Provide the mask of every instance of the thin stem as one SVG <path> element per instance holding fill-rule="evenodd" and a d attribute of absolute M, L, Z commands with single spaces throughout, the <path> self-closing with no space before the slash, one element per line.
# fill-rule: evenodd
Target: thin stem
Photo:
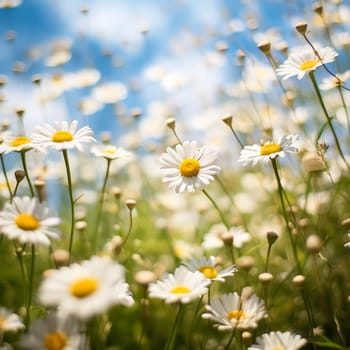
<path fill-rule="evenodd" d="M 283 188 L 279 174 L 277 164 L 277 158 L 272 158 L 271 161 L 278 187 L 278 192 L 282 209 L 284 219 L 285 219 L 286 226 L 289 237 L 292 246 L 293 254 L 300 274 L 302 270 L 298 259 L 296 246 L 292 236 L 291 230 L 290 229 L 288 217 L 286 208 L 283 195 L 284 191 Z"/>
<path fill-rule="evenodd" d="M 99 198 L 99 202 L 96 220 L 95 223 L 95 227 L 93 232 L 94 242 L 94 247 L 97 248 L 99 232 L 99 228 L 101 219 L 104 201 L 106 187 L 110 171 L 111 159 L 106 159 L 107 161 L 107 165 L 104 179 Z"/>
<path fill-rule="evenodd" d="M 34 190 L 29 176 L 26 161 L 26 157 L 25 155 L 26 151 L 21 151 L 20 153 L 23 167 L 24 173 L 25 171 L 25 176 L 30 190 L 31 196 L 34 197 Z"/>
<path fill-rule="evenodd" d="M 234 338 L 236 332 L 236 328 L 234 328 L 228 342 L 225 347 L 225 350 L 229 350 L 232 342 Z"/>
<path fill-rule="evenodd" d="M 5 178 L 6 184 L 10 197 L 10 202 L 12 202 L 13 196 L 11 189 L 11 186 L 8 177 L 4 160 L 3 154 L 1 152 L 0 156 L 1 164 L 3 173 Z"/>
<path fill-rule="evenodd" d="M 345 100 L 344 95 L 342 91 L 341 86 L 338 86 L 338 91 L 341 98 L 342 104 L 343 105 L 347 120 L 348 133 L 349 132 L 350 134 L 350 118 L 349 113 Z"/>
<path fill-rule="evenodd" d="M 346 160 L 341 148 L 336 132 L 334 128 L 327 110 L 322 98 L 322 96 L 318 87 L 313 71 L 312 70 L 309 74 L 310 79 L 315 90 L 318 100 L 325 115 L 327 123 L 333 135 L 336 146 L 341 157 L 344 162 L 348 168 L 350 167 Z"/>
<path fill-rule="evenodd" d="M 269 243 L 267 252 L 266 256 L 265 267 L 265 272 L 268 272 L 268 267 L 269 259 L 271 251 L 272 244 L 270 244 Z"/>
<path fill-rule="evenodd" d="M 26 309 L 26 325 L 27 329 L 30 323 L 31 315 L 30 315 L 32 299 L 33 291 L 34 268 L 35 264 L 35 246 L 33 243 L 31 246 L 31 261 L 30 270 L 28 290 L 28 299 Z"/>
<path fill-rule="evenodd" d="M 132 231 L 133 225 L 132 209 L 129 209 L 129 227 L 122 244 L 122 247 L 125 246 L 126 243 Z"/>
<path fill-rule="evenodd" d="M 71 213 L 71 224 L 70 228 L 69 249 L 69 265 L 71 260 L 73 242 L 74 236 L 75 213 L 74 200 L 73 195 L 72 182 L 70 168 L 69 163 L 68 154 L 66 149 L 63 149 L 62 152 L 64 159 L 66 169 L 68 185 L 69 196 Z"/>
<path fill-rule="evenodd" d="M 197 315 L 200 309 L 201 304 L 203 300 L 204 296 L 202 295 L 198 302 L 190 325 L 189 332 L 187 340 L 187 349 L 191 349 L 191 338 L 194 327 L 197 317 Z"/>
<path fill-rule="evenodd" d="M 172 350 L 174 346 L 177 332 L 179 325 L 180 322 L 179 322 L 182 311 L 184 309 L 182 304 L 180 302 L 179 307 L 174 323 L 165 349 L 168 350 Z"/>
<path fill-rule="evenodd" d="M 229 127 L 232 133 L 236 140 L 239 144 L 242 149 L 244 146 L 243 142 L 242 142 L 233 128 L 232 125 L 229 125 Z"/>
<path fill-rule="evenodd" d="M 27 286 L 27 280 L 26 269 L 25 271 L 22 255 L 24 248 L 18 248 L 14 243 L 15 252 L 19 262 L 21 273 L 22 281 L 24 286 Z M 26 304 L 26 290 L 24 287 L 23 292 L 23 296 L 24 304 Z"/>
<path fill-rule="evenodd" d="M 217 211 L 222 221 L 226 227 L 228 229 L 229 229 L 229 225 L 225 218 L 225 217 L 215 201 L 207 192 L 205 189 L 202 189 L 202 191 L 205 195 L 210 201 L 214 207 Z"/>

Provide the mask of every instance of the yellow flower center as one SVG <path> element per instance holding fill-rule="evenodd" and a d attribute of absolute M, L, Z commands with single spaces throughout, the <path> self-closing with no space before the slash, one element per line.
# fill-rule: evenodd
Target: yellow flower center
<path fill-rule="evenodd" d="M 13 147 L 22 146 L 20 145 L 26 144 L 32 141 L 31 140 L 31 139 L 24 136 L 19 136 L 17 137 L 13 140 L 11 141 L 10 146 Z"/>
<path fill-rule="evenodd" d="M 53 142 L 58 142 L 56 143 L 64 142 L 68 142 L 73 140 L 73 134 L 68 131 L 57 131 L 57 132 L 53 134 L 52 139 Z"/>
<path fill-rule="evenodd" d="M 203 266 L 198 269 L 206 278 L 212 279 L 216 277 L 217 277 L 217 271 L 215 267 L 211 266 Z"/>
<path fill-rule="evenodd" d="M 70 291 L 72 295 L 78 298 L 84 298 L 92 294 L 99 288 L 99 284 L 96 278 L 92 277 L 86 277 L 72 283 L 70 287 Z"/>
<path fill-rule="evenodd" d="M 186 294 L 191 292 L 190 289 L 184 286 L 177 286 L 170 290 L 171 293 L 176 294 Z"/>
<path fill-rule="evenodd" d="M 44 345 L 45 349 L 50 350 L 62 350 L 66 347 L 68 340 L 68 338 L 64 333 L 60 332 L 57 332 L 53 333 L 48 333 L 44 339 Z"/>
<path fill-rule="evenodd" d="M 310 60 L 303 62 L 300 66 L 300 70 L 304 71 L 307 70 L 312 69 L 317 65 L 319 61 L 318 59 L 313 59 L 315 60 Z"/>
<path fill-rule="evenodd" d="M 0 317 L 0 331 L 4 332 L 5 331 L 7 327 L 7 323 L 6 319 Z"/>
<path fill-rule="evenodd" d="M 105 153 L 109 155 L 113 155 L 117 154 L 116 150 L 112 148 L 106 148 L 104 149 L 104 153 Z"/>
<path fill-rule="evenodd" d="M 235 319 L 240 320 L 238 319 L 245 318 L 247 315 L 241 310 L 234 310 L 230 312 L 229 312 L 227 316 L 227 319 L 230 320 Z"/>
<path fill-rule="evenodd" d="M 30 214 L 22 213 L 18 215 L 15 220 L 16 225 L 21 229 L 26 231 L 30 231 L 38 229 L 40 226 L 40 221 L 34 216 Z"/>
<path fill-rule="evenodd" d="M 273 350 L 287 350 L 283 347 L 275 347 L 273 348 L 271 349 Z"/>
<path fill-rule="evenodd" d="M 200 165 L 199 161 L 195 159 L 190 158 L 182 161 L 179 167 L 180 172 L 182 176 L 188 177 L 192 177 L 197 175 L 198 174 L 200 169 Z"/>
<path fill-rule="evenodd" d="M 260 154 L 263 155 L 269 155 L 273 153 L 275 153 L 281 151 L 282 148 L 281 145 L 272 143 L 268 144 L 266 144 L 262 146 L 261 147 Z"/>

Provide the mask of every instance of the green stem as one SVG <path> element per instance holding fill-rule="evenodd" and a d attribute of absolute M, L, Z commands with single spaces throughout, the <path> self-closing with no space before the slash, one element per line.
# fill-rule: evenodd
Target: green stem
<path fill-rule="evenodd" d="M 180 302 L 179 307 L 174 323 L 165 349 L 168 350 L 172 350 L 174 346 L 177 332 L 180 322 L 179 322 L 182 311 L 184 309 L 182 304 Z"/>
<path fill-rule="evenodd" d="M 35 246 L 33 243 L 31 246 L 31 258 L 30 273 L 29 278 L 28 295 L 28 299 L 26 309 L 26 326 L 28 329 L 28 327 L 30 323 L 31 315 L 30 316 L 33 291 L 34 268 L 35 264 Z"/>
<path fill-rule="evenodd" d="M 210 201 L 214 207 L 217 211 L 222 221 L 226 227 L 228 229 L 229 229 L 229 225 L 225 218 L 225 217 L 220 209 L 213 198 L 211 197 L 205 189 L 202 189 L 202 191 L 205 195 Z"/>
<path fill-rule="evenodd" d="M 229 127 L 232 133 L 236 140 L 239 144 L 241 148 L 242 150 L 244 146 L 243 142 L 242 142 L 233 128 L 231 124 Z"/>
<path fill-rule="evenodd" d="M 228 342 L 225 347 L 225 350 L 229 350 L 232 342 L 234 338 L 236 332 L 236 328 L 234 328 Z"/>
<path fill-rule="evenodd" d="M 340 86 L 339 85 L 338 90 L 339 94 L 341 98 L 342 104 L 346 115 L 347 121 L 348 133 L 350 133 L 350 118 L 348 109 L 346 104 L 345 101 L 344 95 L 342 91 L 342 87 Z"/>
<path fill-rule="evenodd" d="M 99 228 L 101 219 L 104 201 L 106 187 L 110 171 L 111 159 L 107 159 L 107 164 L 106 171 L 104 179 L 99 198 L 99 202 L 96 220 L 95 223 L 95 227 L 93 233 L 94 237 L 93 242 L 94 240 L 94 246 L 97 250 L 98 244 Z"/>
<path fill-rule="evenodd" d="M 70 228 L 69 249 L 69 265 L 71 261 L 72 250 L 74 235 L 75 215 L 74 201 L 73 194 L 72 183 L 70 167 L 69 163 L 68 154 L 66 149 L 63 149 L 62 152 L 64 159 L 66 169 L 68 185 L 69 196 L 71 213 L 71 224 Z"/>
<path fill-rule="evenodd" d="M 12 202 L 13 196 L 11 189 L 11 186 L 8 178 L 5 164 L 3 155 L 1 152 L 0 156 L 1 164 L 3 173 L 5 178 L 6 184 L 10 197 L 10 202 Z"/>
<path fill-rule="evenodd" d="M 292 247 L 293 254 L 296 261 L 297 266 L 300 273 L 302 272 L 302 270 L 298 259 L 296 246 L 292 234 L 289 224 L 289 222 L 286 208 L 283 195 L 284 191 L 279 174 L 278 168 L 277 165 L 277 158 L 272 158 L 271 161 L 277 183 L 278 188 L 278 192 L 281 205 L 284 219 L 285 219 L 286 226 L 289 237 Z"/>
<path fill-rule="evenodd" d="M 31 196 L 34 197 L 34 190 L 29 176 L 26 162 L 26 158 L 25 155 L 26 151 L 21 151 L 20 153 L 23 167 L 24 173 L 25 171 L 25 176 L 30 190 Z"/>
<path fill-rule="evenodd" d="M 133 225 L 132 209 L 129 209 L 129 227 L 122 244 L 122 247 L 124 247 L 132 231 Z"/>
<path fill-rule="evenodd" d="M 324 103 L 318 86 L 313 72 L 312 70 L 309 74 L 310 79 L 315 90 L 318 100 L 325 115 L 327 123 L 330 129 L 335 141 L 336 147 L 342 159 L 348 168 L 350 168 L 350 167 L 346 160 L 341 148 L 336 132 L 331 121 L 331 119 Z"/>
<path fill-rule="evenodd" d="M 187 340 L 187 349 L 191 349 L 191 342 L 192 334 L 197 317 L 197 315 L 200 309 L 201 304 L 203 300 L 204 296 L 202 295 L 198 302 L 190 325 L 189 332 Z"/>

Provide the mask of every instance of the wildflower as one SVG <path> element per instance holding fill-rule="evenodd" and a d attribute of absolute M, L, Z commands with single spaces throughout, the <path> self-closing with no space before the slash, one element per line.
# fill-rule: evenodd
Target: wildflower
<path fill-rule="evenodd" d="M 223 247 L 225 243 L 224 244 L 223 236 L 227 242 L 227 237 L 229 234 L 232 238 L 232 242 L 233 246 L 237 248 L 241 248 L 245 242 L 250 241 L 251 237 L 249 233 L 245 231 L 243 227 L 240 226 L 236 227 L 232 227 L 227 230 L 224 224 L 219 224 L 212 227 L 211 231 L 204 235 L 204 239 L 202 245 L 203 249 L 214 249 Z"/>
<path fill-rule="evenodd" d="M 278 157 L 284 157 L 287 151 L 289 153 L 294 153 L 298 152 L 297 141 L 299 135 L 291 134 L 282 136 L 277 143 L 267 142 L 262 145 L 255 144 L 250 146 L 245 146 L 241 151 L 239 161 L 245 166 L 250 163 L 255 166 L 259 161 L 265 163 L 269 160 Z"/>
<path fill-rule="evenodd" d="M 217 281 L 224 282 L 226 277 L 233 276 L 237 270 L 234 265 L 220 271 L 216 268 L 216 264 L 215 257 L 211 255 L 208 259 L 203 256 L 198 260 L 194 258 L 189 261 L 185 261 L 181 263 L 189 270 L 193 272 L 198 271 L 202 273 L 206 278 L 213 281 Z"/>
<path fill-rule="evenodd" d="M 19 330 L 24 328 L 24 325 L 20 317 L 16 314 L 11 312 L 7 309 L 3 307 L 0 307 L 0 334 L 2 334 L 6 332 L 15 332 Z"/>
<path fill-rule="evenodd" d="M 335 58 L 338 54 L 330 47 L 324 47 L 317 50 L 318 56 L 311 48 L 307 47 L 307 48 L 291 54 L 286 61 L 277 68 L 277 74 L 281 76 L 283 81 L 293 76 L 297 76 L 299 80 L 303 78 L 307 72 L 313 71 L 320 66 L 327 63 L 333 62 Z"/>
<path fill-rule="evenodd" d="M 39 291 L 39 300 L 46 306 L 56 306 L 64 312 L 80 319 L 86 319 L 104 312 L 113 305 L 120 304 L 130 306 L 135 302 L 129 292 L 129 288 L 128 284 L 124 282 L 124 268 L 120 265 L 107 258 L 93 256 L 90 260 L 86 260 L 79 264 L 75 263 L 67 267 L 63 267 L 54 271 L 43 281 Z"/>
<path fill-rule="evenodd" d="M 26 152 L 33 149 L 41 151 L 43 151 L 42 147 L 39 145 L 34 143 L 32 138 L 26 136 L 20 135 L 19 136 L 8 138 L 6 140 L 2 147 L 2 149 L 5 153 L 16 152 Z"/>
<path fill-rule="evenodd" d="M 337 77 L 331 76 L 324 78 L 321 84 L 320 85 L 320 89 L 326 91 L 331 90 L 335 88 L 338 88 L 345 85 L 346 81 L 348 81 L 350 77 L 350 71 L 348 70 L 343 73 L 337 73 Z"/>
<path fill-rule="evenodd" d="M 18 6 L 21 5 L 22 1 L 23 0 L 0 0 L 0 8 L 13 8 Z"/>
<path fill-rule="evenodd" d="M 278 332 L 272 332 L 263 334 L 262 336 L 257 338 L 257 344 L 248 347 L 248 350 L 270 350 L 279 349 L 298 350 L 308 342 L 299 335 L 288 332 L 282 332 L 276 331 Z"/>
<path fill-rule="evenodd" d="M 57 239 L 61 236 L 55 227 L 60 223 L 60 219 L 54 215 L 46 205 L 39 202 L 36 198 L 31 198 L 26 196 L 22 198 L 18 197 L 14 198 L 12 203 L 7 203 L 4 208 L 0 213 L 0 229 L 3 234 L 12 240 L 16 239 L 23 243 L 37 244 L 46 246 L 50 246 L 50 238 Z"/>
<path fill-rule="evenodd" d="M 102 157 L 108 160 L 112 160 L 122 158 L 130 157 L 131 153 L 125 150 L 124 148 L 120 147 L 118 148 L 115 146 L 107 144 L 108 145 L 102 144 L 92 147 L 91 152 L 97 156 L 98 157 Z"/>
<path fill-rule="evenodd" d="M 80 331 L 80 324 L 75 318 L 68 317 L 61 313 L 50 313 L 46 319 L 38 318 L 31 324 L 27 333 L 22 335 L 19 341 L 19 345 L 21 349 L 51 350 L 80 349 L 83 344 L 86 344 L 87 341 L 85 337 Z"/>
<path fill-rule="evenodd" d="M 166 274 L 161 281 L 154 282 L 149 285 L 149 296 L 152 298 L 157 298 L 164 299 L 166 303 L 173 303 L 175 302 L 188 303 L 201 296 L 207 292 L 207 286 L 211 283 L 203 274 L 198 271 L 192 272 L 182 266 L 176 269 L 174 274 Z"/>
<path fill-rule="evenodd" d="M 92 91 L 92 97 L 98 101 L 105 104 L 110 104 L 118 102 L 123 100 L 127 97 L 128 93 L 127 87 L 122 83 L 118 82 L 111 82 L 107 83 L 101 84 L 95 87 Z"/>
<path fill-rule="evenodd" d="M 206 146 L 199 148 L 198 149 L 196 141 L 186 141 L 182 144 L 178 144 L 175 150 L 169 147 L 167 148 L 167 152 L 162 154 L 160 158 L 161 165 L 161 169 L 163 176 L 163 182 L 169 182 L 169 187 L 180 193 L 184 192 L 186 190 L 189 192 L 193 192 L 197 189 L 201 189 L 204 185 L 208 185 L 220 171 L 220 167 L 214 164 L 217 158 L 217 152 Z"/>
<path fill-rule="evenodd" d="M 207 313 L 202 314 L 202 318 L 206 319 L 210 319 L 216 322 L 215 326 L 220 330 L 243 329 L 256 328 L 258 321 L 265 317 L 266 315 L 263 301 L 258 298 L 255 294 L 253 294 L 245 298 L 240 297 L 236 292 L 232 293 L 224 294 L 221 296 L 213 299 L 210 305 L 206 306 Z"/>
<path fill-rule="evenodd" d="M 41 145 L 46 148 L 53 148 L 57 150 L 62 150 L 76 148 L 80 151 L 82 148 L 81 143 L 94 142 L 93 133 L 91 127 L 85 126 L 77 131 L 77 126 L 78 122 L 74 119 L 69 125 L 67 121 L 55 122 L 54 126 L 47 124 L 42 125 L 44 126 L 39 126 L 34 129 L 32 135 L 34 143 Z"/>
<path fill-rule="evenodd" d="M 10 131 L 4 131 L 0 132 L 0 154 L 1 154 L 5 153 L 8 149 L 8 144 L 9 142 L 13 137 Z"/>

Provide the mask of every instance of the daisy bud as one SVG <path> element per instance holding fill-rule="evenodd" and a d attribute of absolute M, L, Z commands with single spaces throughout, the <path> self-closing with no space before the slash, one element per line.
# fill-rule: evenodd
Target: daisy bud
<path fill-rule="evenodd" d="M 45 181 L 39 179 L 35 181 L 34 184 L 35 187 L 38 195 L 39 201 L 41 202 L 45 201 L 47 197 L 46 194 L 46 185 Z"/>
<path fill-rule="evenodd" d="M 250 345 L 251 343 L 253 338 L 252 333 L 248 331 L 244 331 L 243 333 L 242 331 L 242 341 L 245 343 L 243 344 Z"/>
<path fill-rule="evenodd" d="M 134 209 L 136 205 L 136 201 L 132 199 L 127 199 L 125 203 L 129 210 L 130 210 Z"/>
<path fill-rule="evenodd" d="M 306 31 L 307 33 L 307 28 L 308 26 L 306 22 L 300 22 L 296 24 L 295 28 L 300 34 L 305 35 Z"/>
<path fill-rule="evenodd" d="M 322 16 L 323 12 L 323 5 L 321 3 L 317 2 L 312 5 L 312 10 L 320 16 Z"/>
<path fill-rule="evenodd" d="M 231 114 L 229 114 L 225 115 L 223 118 L 222 116 L 222 121 L 227 125 L 230 127 L 232 127 L 232 118 L 233 118 Z"/>
<path fill-rule="evenodd" d="M 14 174 L 15 174 L 15 178 L 18 185 L 25 177 L 25 172 L 22 170 L 16 170 Z"/>
<path fill-rule="evenodd" d="M 272 231 L 270 231 L 266 233 L 267 240 L 270 246 L 272 246 L 274 243 L 278 238 L 279 237 L 278 234 Z"/>
<path fill-rule="evenodd" d="M 52 254 L 52 258 L 57 268 L 61 267 L 62 266 L 68 266 L 69 264 L 69 253 L 67 250 L 61 249 L 56 249 Z"/>
<path fill-rule="evenodd" d="M 308 237 L 306 241 L 306 246 L 307 250 L 311 253 L 319 253 L 322 247 L 322 243 L 320 237 L 317 235 L 313 234 Z"/>
<path fill-rule="evenodd" d="M 342 226 L 345 226 L 350 228 L 350 218 L 345 218 L 347 219 L 344 219 L 341 223 Z"/>
<path fill-rule="evenodd" d="M 246 55 L 242 50 L 238 50 L 236 54 L 237 59 L 238 63 L 238 64 L 243 65 L 245 61 Z"/>
<path fill-rule="evenodd" d="M 105 131 L 107 132 L 102 132 L 100 138 L 101 138 L 101 142 L 105 144 L 108 144 L 109 143 L 111 139 L 111 135 L 110 132 L 109 132 Z"/>
<path fill-rule="evenodd" d="M 268 41 L 264 41 L 260 43 L 257 46 L 265 55 L 269 55 L 271 52 L 271 43 Z"/>
<path fill-rule="evenodd" d="M 260 282 L 264 285 L 266 285 L 270 283 L 273 279 L 273 275 L 267 272 L 266 272 L 259 274 L 259 276 L 258 277 Z"/>
<path fill-rule="evenodd" d="M 176 125 L 176 120 L 173 118 L 168 118 L 166 121 L 166 123 L 167 127 L 171 129 L 172 130 L 174 130 Z"/>
<path fill-rule="evenodd" d="M 248 271 L 254 266 L 255 261 L 254 257 L 250 256 L 243 256 L 239 258 L 237 262 L 238 267 L 241 269 Z"/>
<path fill-rule="evenodd" d="M 233 244 L 234 239 L 233 235 L 229 232 L 223 232 L 220 236 L 220 237 L 224 244 L 228 246 L 232 246 Z"/>
<path fill-rule="evenodd" d="M 157 280 L 157 276 L 154 272 L 146 270 L 144 270 L 137 272 L 134 276 L 135 282 L 141 286 L 146 288 L 149 284 L 156 281 Z"/>
<path fill-rule="evenodd" d="M 12 71 L 15 73 L 23 73 L 25 71 L 26 67 L 24 63 L 19 61 L 17 62 L 15 62 L 12 67 Z"/>
<path fill-rule="evenodd" d="M 225 53 L 228 49 L 228 47 L 227 43 L 223 41 L 220 41 L 216 43 L 216 50 L 221 53 Z"/>
<path fill-rule="evenodd" d="M 241 294 L 241 298 L 242 302 L 249 300 L 254 294 L 254 291 L 252 287 L 248 286 L 244 287 L 243 288 Z"/>
<path fill-rule="evenodd" d="M 82 5 L 80 8 L 80 12 L 83 14 L 88 14 L 89 10 L 89 7 L 86 5 Z"/>
<path fill-rule="evenodd" d="M 309 226 L 310 224 L 310 220 L 307 218 L 303 218 L 301 219 L 300 219 L 298 223 L 300 227 L 304 228 Z"/>
<path fill-rule="evenodd" d="M 77 221 L 75 224 L 75 229 L 80 233 L 84 233 L 84 230 L 85 232 L 87 226 L 87 222 L 85 221 Z"/>
<path fill-rule="evenodd" d="M 34 75 L 32 78 L 32 82 L 37 85 L 40 85 L 41 81 L 41 76 L 39 75 Z"/>
<path fill-rule="evenodd" d="M 131 117 L 134 119 L 138 119 L 142 114 L 142 109 L 140 108 L 133 108 L 131 111 Z"/>
<path fill-rule="evenodd" d="M 3 87 L 7 82 L 7 77 L 3 75 L 1 75 L 0 78 L 0 87 Z"/>
<path fill-rule="evenodd" d="M 326 165 L 322 157 L 320 156 L 316 153 L 306 153 L 302 159 L 302 163 L 305 170 L 310 173 L 323 171 L 326 169 Z"/>
<path fill-rule="evenodd" d="M 118 257 L 121 251 L 123 244 L 123 240 L 121 236 L 117 235 L 115 235 L 110 241 L 106 243 L 104 250 L 108 252 L 107 253 L 115 257 Z"/>
<path fill-rule="evenodd" d="M 294 284 L 298 287 L 303 287 L 305 281 L 305 277 L 302 275 L 297 275 L 292 279 L 294 280 L 292 280 Z"/>
<path fill-rule="evenodd" d="M 110 191 L 113 196 L 117 199 L 119 199 L 121 197 L 122 191 L 120 188 L 121 187 L 113 186 Z"/>
<path fill-rule="evenodd" d="M 15 111 L 16 115 L 21 118 L 24 115 L 25 111 L 24 109 L 19 107 L 20 108 L 16 108 Z"/>

